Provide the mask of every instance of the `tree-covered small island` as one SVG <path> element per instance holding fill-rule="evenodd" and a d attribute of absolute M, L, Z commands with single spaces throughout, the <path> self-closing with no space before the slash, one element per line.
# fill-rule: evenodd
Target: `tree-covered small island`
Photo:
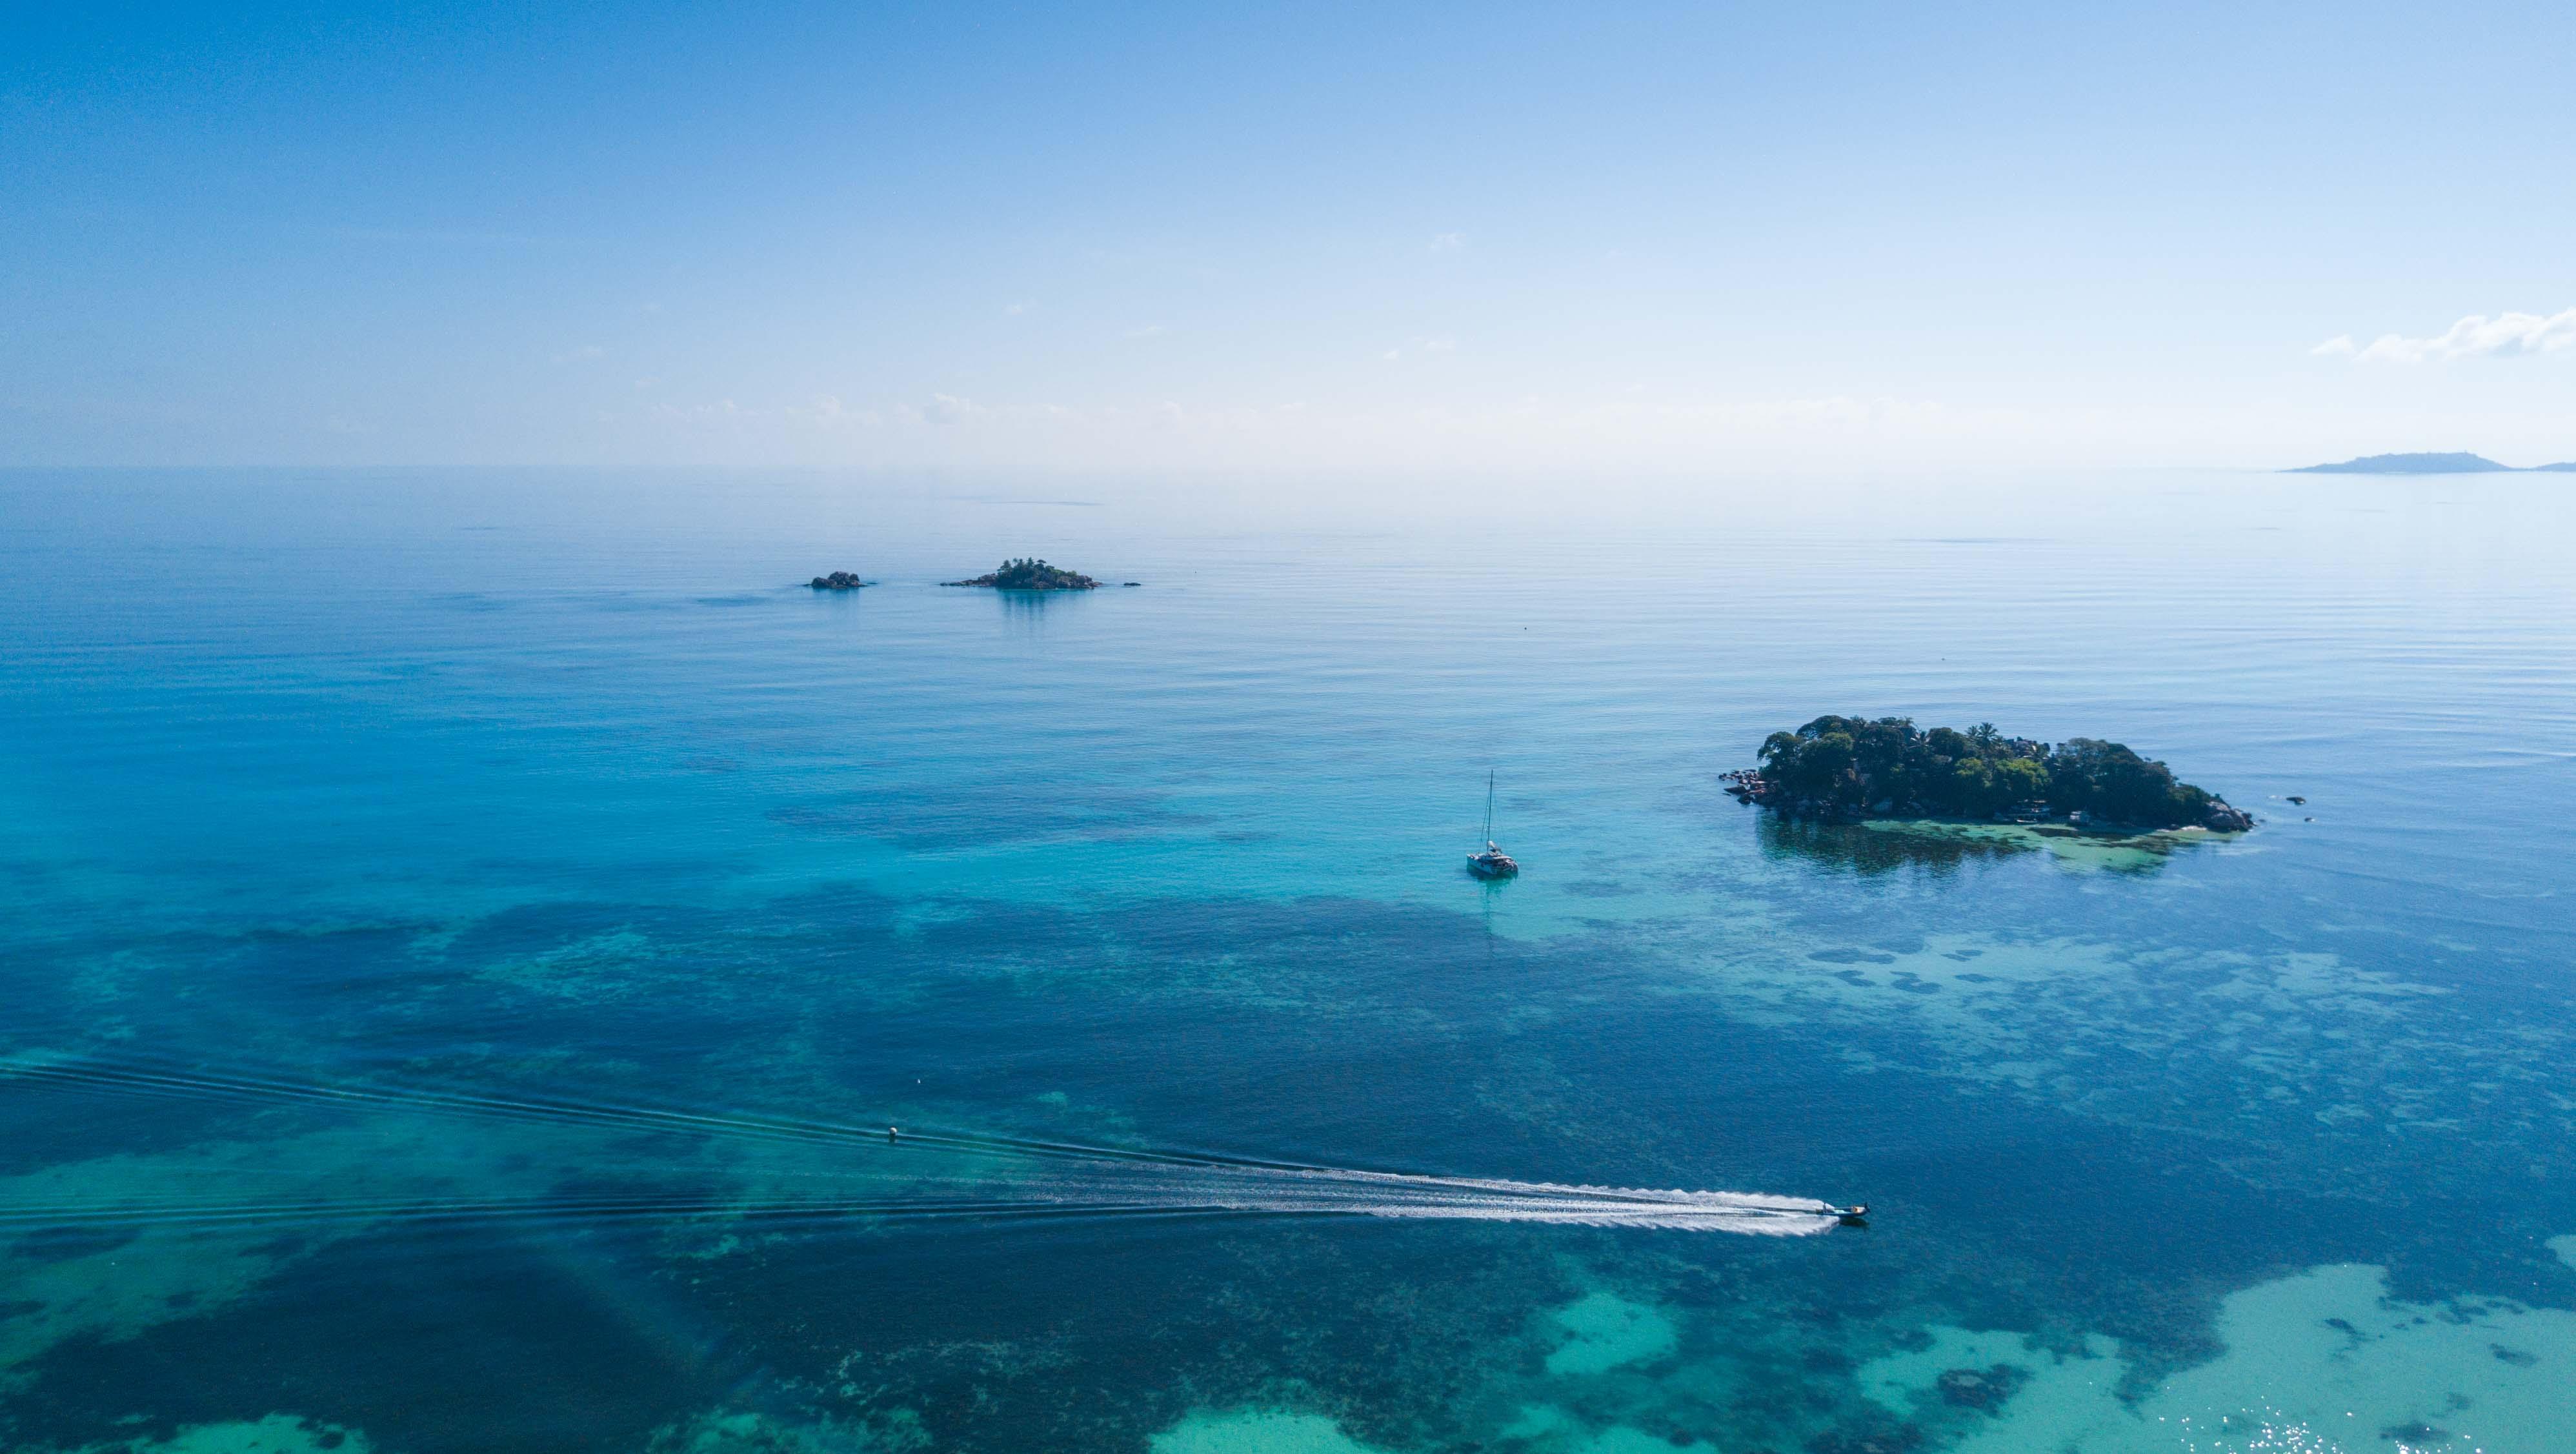
<path fill-rule="evenodd" d="M 941 583 L 948 586 L 996 588 L 1006 590 L 1042 591 L 1097 589 L 1102 583 L 1092 577 L 1052 566 L 1040 559 L 1008 559 L 995 571 L 977 578 Z"/>
<path fill-rule="evenodd" d="M 1862 718 L 1826 715 L 1790 732 L 1774 732 L 1760 748 L 1761 767 L 1729 774 L 1729 790 L 1743 801 L 1791 814 L 1846 818 L 1888 816 L 2067 821 L 2079 826 L 2194 827 L 2235 833 L 2255 826 L 2252 817 L 2198 786 L 2178 781 L 2163 763 L 2142 758 L 2123 744 L 2077 737 L 2056 745 L 2002 735 L 1989 723 L 1964 732 L 1948 728 L 1918 729 L 1909 717 Z"/>
<path fill-rule="evenodd" d="M 859 589 L 873 584 L 848 571 L 834 571 L 826 575 L 813 578 L 809 584 L 812 590 L 846 591 Z"/>

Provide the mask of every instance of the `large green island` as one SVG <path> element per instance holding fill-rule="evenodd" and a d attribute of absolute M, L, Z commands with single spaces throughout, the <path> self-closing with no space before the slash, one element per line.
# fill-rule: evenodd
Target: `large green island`
<path fill-rule="evenodd" d="M 1102 583 L 1092 577 L 1052 566 L 1042 559 L 1008 559 L 996 570 L 981 577 L 941 583 L 946 586 L 977 587 L 1029 591 L 1089 590 L 1098 588 Z"/>
<path fill-rule="evenodd" d="M 1990 722 L 1964 732 L 1945 727 L 1919 730 L 1909 717 L 1864 718 L 1826 715 L 1790 732 L 1773 732 L 1760 749 L 1761 767 L 1728 773 L 1729 791 L 1743 801 L 1790 815 L 1856 820 L 1869 817 L 1947 817 L 2021 822 L 2062 821 L 2078 827 L 2189 828 L 2238 833 L 2254 827 L 2254 818 L 2203 788 L 2179 781 L 2164 763 L 2145 759 L 2123 744 L 2082 737 L 2055 744 L 2002 735 Z"/>

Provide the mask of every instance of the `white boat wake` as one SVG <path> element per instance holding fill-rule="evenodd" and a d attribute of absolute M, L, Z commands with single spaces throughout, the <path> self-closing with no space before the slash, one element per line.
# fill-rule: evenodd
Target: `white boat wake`
<path fill-rule="evenodd" d="M 211 1200 L 172 1185 L 170 1195 L 114 1202 L 0 1205 L 0 1229 L 76 1225 L 520 1218 L 602 1220 L 637 1217 L 905 1218 L 1179 1215 L 1349 1216 L 1546 1223 L 1795 1237 L 1826 1233 L 1857 1211 L 1810 1198 L 1699 1190 L 1633 1188 L 1398 1173 L 966 1134 L 878 1131 L 806 1119 L 727 1115 L 416 1087 L 320 1084 L 170 1065 L 24 1056 L 0 1058 L 0 1082 L 32 1090 L 226 1100 L 451 1115 L 630 1132 L 829 1147 L 851 1153 L 848 1165 L 767 1173 L 759 1190 L 638 1184 L 632 1189 L 491 1198 L 420 1196 L 244 1197 L 236 1183 Z M 815 1189 L 782 1195 L 774 1186 L 781 1179 L 804 1181 Z"/>

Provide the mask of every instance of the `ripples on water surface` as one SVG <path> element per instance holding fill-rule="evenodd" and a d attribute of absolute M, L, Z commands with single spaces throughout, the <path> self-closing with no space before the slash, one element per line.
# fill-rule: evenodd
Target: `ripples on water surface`
<path fill-rule="evenodd" d="M 1395 523 L 1285 498 L 1234 512 L 1178 498 L 789 479 L 358 473 L 1 475 L 0 756 L 0 1434 L 12 1448 L 1523 1450 L 2543 1450 L 2576 1447 L 2576 1074 L 2569 1071 L 2576 498 L 2557 480 L 2108 475 L 1955 486 L 1732 490 L 1579 522 L 1461 508 Z M 2175 849 L 1759 822 L 1716 790 L 1768 732 L 1827 710 L 2125 740 L 2267 818 L 2248 839 Z M 1144 587 L 1029 601 L 934 585 L 1026 551 Z M 1489 889 L 1464 876 L 1490 766 L 1522 880 Z M 849 597 L 786 584 L 837 567 L 886 582 Z M 1874 1203 L 1870 1228 L 1833 1228 L 1807 1198 Z"/>

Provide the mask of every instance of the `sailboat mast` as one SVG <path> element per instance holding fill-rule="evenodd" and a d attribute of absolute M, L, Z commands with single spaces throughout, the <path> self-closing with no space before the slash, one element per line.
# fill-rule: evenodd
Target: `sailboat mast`
<path fill-rule="evenodd" d="M 1492 820 L 1494 801 L 1494 773 L 1489 769 L 1488 809 L 1485 821 L 1484 839 L 1490 843 L 1492 838 Z"/>

